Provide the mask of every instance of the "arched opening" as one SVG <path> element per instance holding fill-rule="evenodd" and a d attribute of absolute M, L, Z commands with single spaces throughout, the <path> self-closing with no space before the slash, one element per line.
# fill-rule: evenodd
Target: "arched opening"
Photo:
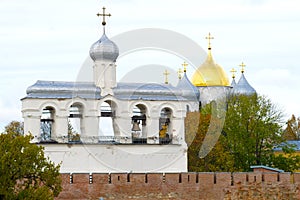
<path fill-rule="evenodd" d="M 132 126 L 131 130 L 132 134 L 132 139 L 133 143 L 147 143 L 147 121 L 146 116 L 147 110 L 146 106 L 142 105 L 143 104 L 139 104 L 135 106 L 134 105 L 133 111 L 132 122 Z"/>
<path fill-rule="evenodd" d="M 106 101 L 101 104 L 100 112 L 99 129 L 99 139 L 100 141 L 113 140 L 115 135 L 114 124 L 115 111 L 116 107 L 115 103 L 111 101 Z"/>
<path fill-rule="evenodd" d="M 189 105 L 186 105 L 186 112 L 190 112 L 190 108 Z"/>
<path fill-rule="evenodd" d="M 42 110 L 42 113 L 40 121 L 40 128 L 41 142 L 48 142 L 53 140 L 54 131 L 54 127 L 55 109 L 52 107 L 47 107 Z"/>
<path fill-rule="evenodd" d="M 172 138 L 172 111 L 171 109 L 166 107 L 167 108 L 163 108 L 160 113 L 159 126 L 159 143 L 162 144 L 168 144 L 171 142 Z"/>
<path fill-rule="evenodd" d="M 82 119 L 83 107 L 81 104 L 72 104 L 69 109 L 68 126 L 68 141 L 71 142 L 81 142 L 80 137 L 83 132 L 83 123 Z"/>

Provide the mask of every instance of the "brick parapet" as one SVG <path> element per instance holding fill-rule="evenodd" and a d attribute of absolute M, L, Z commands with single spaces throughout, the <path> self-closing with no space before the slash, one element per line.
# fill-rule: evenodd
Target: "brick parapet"
<path fill-rule="evenodd" d="M 98 199 L 102 197 L 105 199 L 191 199 L 231 199 L 237 197 L 242 194 L 248 196 L 250 200 L 253 195 L 259 193 L 260 196 L 264 191 L 269 195 L 282 194 L 292 199 L 294 195 L 299 196 L 300 174 L 282 173 L 255 173 L 251 172 L 247 173 L 228 173 L 224 172 L 214 173 L 194 173 L 191 172 L 187 173 L 114 173 L 110 174 L 104 173 L 84 174 L 61 174 L 62 180 L 63 190 L 56 199 Z"/>

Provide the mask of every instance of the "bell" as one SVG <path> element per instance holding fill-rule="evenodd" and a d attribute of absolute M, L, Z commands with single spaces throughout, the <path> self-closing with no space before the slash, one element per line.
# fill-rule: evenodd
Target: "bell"
<path fill-rule="evenodd" d="M 141 131 L 140 126 L 139 128 L 139 123 L 137 122 L 133 122 L 132 131 Z"/>

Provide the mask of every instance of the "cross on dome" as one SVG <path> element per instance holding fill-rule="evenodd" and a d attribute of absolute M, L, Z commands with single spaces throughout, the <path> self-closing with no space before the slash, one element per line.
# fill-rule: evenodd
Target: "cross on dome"
<path fill-rule="evenodd" d="M 234 69 L 236 68 L 233 68 L 229 71 L 233 74 L 232 75 L 233 80 L 235 77 L 235 73 L 238 72 Z"/>
<path fill-rule="evenodd" d="M 189 64 L 184 61 L 184 63 L 182 65 L 184 69 L 184 72 L 186 72 L 186 69 L 188 65 Z"/>
<path fill-rule="evenodd" d="M 163 74 L 165 77 L 165 84 L 168 84 L 168 75 L 170 75 L 170 74 L 167 69 L 166 69 Z"/>
<path fill-rule="evenodd" d="M 182 74 L 183 72 L 181 68 L 179 68 L 177 72 L 179 80 L 180 79 L 182 78 Z"/>
<path fill-rule="evenodd" d="M 211 40 L 215 38 L 212 36 L 211 35 L 210 31 L 207 37 L 204 38 L 208 40 L 208 50 L 211 50 Z"/>
<path fill-rule="evenodd" d="M 105 31 L 105 26 L 106 24 L 105 17 L 110 17 L 111 15 L 110 13 L 108 14 L 105 13 L 105 7 L 102 8 L 103 12 L 101 13 L 97 13 L 98 18 L 100 16 L 104 17 L 103 18 L 102 24 L 103 26 L 103 34 L 100 39 L 93 44 L 90 49 L 90 56 L 94 61 L 99 60 L 97 61 L 104 60 L 108 60 L 114 62 L 115 62 L 119 55 L 119 50 L 117 45 L 106 36 Z"/>
<path fill-rule="evenodd" d="M 241 73 L 244 73 L 245 69 L 245 65 L 246 66 L 243 62 L 239 65 L 241 68 Z"/>
<path fill-rule="evenodd" d="M 97 13 L 98 18 L 100 16 L 102 16 L 103 17 L 102 24 L 104 27 L 106 24 L 105 18 L 106 16 L 110 17 L 112 15 L 110 13 L 106 14 L 105 11 L 106 8 L 104 7 L 101 9 L 103 10 L 101 15 L 101 13 Z"/>

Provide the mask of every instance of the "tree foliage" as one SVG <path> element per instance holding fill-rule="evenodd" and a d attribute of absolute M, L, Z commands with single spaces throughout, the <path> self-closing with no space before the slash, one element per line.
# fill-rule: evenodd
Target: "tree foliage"
<path fill-rule="evenodd" d="M 11 121 L 13 122 L 9 122 L 11 123 L 5 127 L 5 133 L 15 133 L 21 135 L 25 134 L 24 133 L 24 127 L 22 122 L 16 121 Z"/>
<path fill-rule="evenodd" d="M 284 145 L 281 145 L 282 151 L 276 154 L 272 154 L 272 166 L 276 166 L 275 167 L 283 170 L 288 172 L 292 172 L 300 169 L 300 156 L 297 154 L 296 154 L 294 149 L 292 145 L 289 145 L 285 143 Z"/>
<path fill-rule="evenodd" d="M 6 127 L 5 133 L 0 134 L 0 199 L 40 199 L 41 197 L 44 199 L 52 199 L 58 195 L 61 190 L 61 180 L 59 172 L 60 165 L 56 166 L 44 156 L 43 147 L 30 143 L 32 136 L 28 135 L 24 136 L 20 134 L 20 132 L 16 131 L 17 123 L 13 122 Z"/>
<path fill-rule="evenodd" d="M 193 140 L 190 144 L 188 151 L 188 171 L 206 171 L 204 172 L 212 171 L 233 171 L 233 159 L 229 152 L 225 150 L 223 144 L 222 146 L 223 135 L 220 136 L 219 141 L 215 145 L 211 151 L 203 158 L 199 158 L 199 152 L 202 145 L 210 124 L 211 120 L 211 114 L 206 113 L 202 112 L 192 112 L 187 114 L 186 119 L 186 124 L 194 120 L 197 115 L 199 120 L 196 124 L 198 125 L 196 129 L 196 133 L 193 138 Z M 191 134 L 191 129 L 187 129 L 186 132 L 187 137 L 190 139 L 189 137 Z M 210 136 L 214 137 L 213 135 Z"/>
<path fill-rule="evenodd" d="M 198 158 L 198 153 L 205 137 L 209 126 L 212 126 L 211 123 L 218 123 L 217 119 L 212 119 L 212 108 L 210 104 L 205 106 L 198 115 L 200 116 L 199 121 L 196 126 L 197 132 L 189 148 L 188 153 L 189 171 L 250 171 L 250 166 L 255 165 L 264 165 L 272 167 L 280 168 L 286 171 L 293 171 L 300 168 L 299 163 L 300 157 L 294 153 L 292 149 L 287 146 L 284 148 L 281 154 L 274 154 L 274 148 L 283 142 L 282 133 L 282 113 L 274 106 L 270 100 L 263 96 L 254 95 L 250 96 L 238 95 L 240 96 L 232 96 L 228 99 L 226 117 L 222 132 L 218 141 L 208 155 L 203 158 Z M 188 114 L 186 118 L 187 125 L 191 121 L 195 114 Z M 191 135 L 190 127 L 186 130 L 187 138 Z"/>
<path fill-rule="evenodd" d="M 258 96 L 254 95 L 250 96 L 242 95 L 234 96 L 229 98 L 225 124 L 223 129 L 226 134 L 226 140 L 225 144 L 229 151 L 233 154 L 235 162 L 235 168 L 241 171 L 248 171 L 251 165 L 270 165 L 274 146 L 280 144 L 282 141 L 282 113 L 276 109 L 276 107 L 272 104 L 270 100 L 262 96 Z"/>
<path fill-rule="evenodd" d="M 68 138 L 69 142 L 80 142 L 80 135 L 74 128 L 70 122 L 69 120 L 68 122 Z"/>

